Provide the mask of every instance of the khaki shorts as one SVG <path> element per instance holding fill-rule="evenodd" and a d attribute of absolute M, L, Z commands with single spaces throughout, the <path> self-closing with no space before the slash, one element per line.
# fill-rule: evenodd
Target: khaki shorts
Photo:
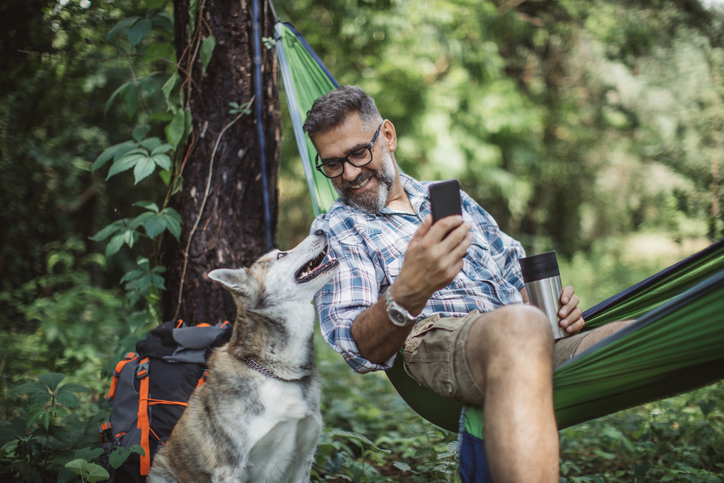
<path fill-rule="evenodd" d="M 463 317 L 442 318 L 437 314 L 418 322 L 408 337 L 404 346 L 404 366 L 409 375 L 419 383 L 428 387 L 443 397 L 458 399 L 473 404 L 480 404 L 484 399 L 484 393 L 478 386 L 474 380 L 465 355 L 465 342 L 471 326 L 480 313 L 476 310 Z M 558 367 L 573 356 L 578 346 L 589 332 L 577 334 L 560 340 L 555 344 L 553 367 Z"/>

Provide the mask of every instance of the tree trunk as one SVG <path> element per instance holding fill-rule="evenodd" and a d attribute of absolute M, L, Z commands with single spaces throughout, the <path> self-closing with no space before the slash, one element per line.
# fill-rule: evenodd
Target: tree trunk
<path fill-rule="evenodd" d="M 186 144 L 191 147 L 183 164 L 183 184 L 173 203 L 184 221 L 180 242 L 165 236 L 162 248 L 162 262 L 168 268 L 163 302 L 164 320 L 182 319 L 192 325 L 235 319 L 235 305 L 225 291 L 206 276 L 215 268 L 236 268 L 249 265 L 269 249 L 267 230 L 274 245 L 276 237 L 277 209 L 277 178 L 279 165 L 281 129 L 277 78 L 274 51 L 261 47 L 261 100 L 254 95 L 254 58 L 253 1 L 200 0 L 192 37 L 189 22 L 189 0 L 174 0 L 175 44 L 181 68 L 178 73 L 185 79 L 190 71 L 193 81 L 184 85 L 193 119 L 193 133 Z M 266 2 L 259 0 L 258 18 L 261 37 L 273 37 L 273 19 Z M 266 162 L 266 188 L 263 183 L 261 151 L 256 119 L 256 103 L 261 103 Z M 199 44 L 211 34 L 216 38 L 216 46 L 203 76 Z M 230 101 L 243 106 L 251 101 L 251 113 L 240 115 L 231 113 Z M 264 194 L 265 187 L 268 194 L 268 211 L 270 220 L 266 220 Z"/>

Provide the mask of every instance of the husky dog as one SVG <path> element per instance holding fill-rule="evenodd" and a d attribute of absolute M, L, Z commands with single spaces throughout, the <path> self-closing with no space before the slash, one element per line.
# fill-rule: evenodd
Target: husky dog
<path fill-rule="evenodd" d="M 314 364 L 313 342 L 315 311 L 311 302 L 314 295 L 335 273 L 338 263 L 334 258 L 324 263 L 327 251 L 327 240 L 323 232 L 316 232 L 291 251 L 273 251 L 262 257 L 248 269 L 221 269 L 212 271 L 209 276 L 231 292 L 237 307 L 237 316 L 230 342 L 213 353 L 208 363 L 209 373 L 207 382 L 197 390 L 167 442 L 156 455 L 148 478 L 148 482 L 253 482 L 257 483 L 308 482 L 311 466 L 322 426 L 320 410 L 320 380 Z"/>

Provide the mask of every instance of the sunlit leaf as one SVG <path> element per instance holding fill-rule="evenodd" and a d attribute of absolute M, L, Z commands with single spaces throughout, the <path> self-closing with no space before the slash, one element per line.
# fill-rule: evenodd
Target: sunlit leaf
<path fill-rule="evenodd" d="M 161 140 L 157 137 L 151 137 L 149 138 L 144 140 L 140 143 L 142 147 L 143 147 L 149 150 L 153 150 L 160 146 L 162 144 Z"/>
<path fill-rule="evenodd" d="M 173 145 L 169 143 L 164 143 L 154 148 L 151 153 L 152 157 L 154 155 L 166 153 L 172 150 L 173 149 Z"/>
<path fill-rule="evenodd" d="M 167 126 L 167 138 L 174 147 L 177 147 L 181 141 L 184 135 L 185 123 L 185 110 L 178 110 L 175 114 L 173 119 L 171 123 Z"/>
<path fill-rule="evenodd" d="M 125 231 L 124 233 L 120 233 L 112 237 L 106 246 L 105 254 L 108 258 L 118 252 L 123 245 L 125 241 Z"/>
<path fill-rule="evenodd" d="M 165 217 L 159 215 L 153 217 L 146 222 L 145 227 L 147 233 L 150 238 L 154 238 L 161 233 L 166 229 L 167 225 Z"/>
<path fill-rule="evenodd" d="M 165 154 L 158 154 L 160 155 L 151 156 L 156 165 L 165 170 L 169 170 L 171 168 L 172 162 L 171 158 Z"/>
<path fill-rule="evenodd" d="M 154 161 L 151 157 L 146 157 L 138 161 L 134 168 L 134 172 L 135 184 L 137 184 L 144 179 L 153 173 L 156 167 L 156 163 Z"/>
<path fill-rule="evenodd" d="M 128 154 L 113 163 L 106 178 L 107 179 L 119 173 L 130 169 L 136 166 L 139 161 L 149 158 L 145 152 L 142 154 Z"/>
<path fill-rule="evenodd" d="M 157 213 L 159 212 L 159 208 L 157 204 L 155 202 L 145 201 L 139 201 L 133 203 L 132 206 L 136 206 L 141 207 L 152 212 Z"/>

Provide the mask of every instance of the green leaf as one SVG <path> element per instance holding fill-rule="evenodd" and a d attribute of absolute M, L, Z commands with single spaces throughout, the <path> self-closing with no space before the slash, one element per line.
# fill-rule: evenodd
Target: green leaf
<path fill-rule="evenodd" d="M 168 15 L 164 13 L 158 13 L 152 17 L 153 22 L 170 33 L 174 33 L 173 26 L 173 19 Z"/>
<path fill-rule="evenodd" d="M 150 210 L 140 214 L 131 220 L 129 224 L 129 228 L 135 230 L 144 225 L 146 221 L 150 218 L 154 216 L 154 212 Z"/>
<path fill-rule="evenodd" d="M 193 37 L 195 32 L 197 17 L 199 9 L 199 0 L 190 0 L 188 9 L 189 17 L 189 36 Z"/>
<path fill-rule="evenodd" d="M 128 81 L 123 84 L 115 90 L 106 102 L 104 109 L 104 116 L 107 112 L 117 96 L 122 93 L 131 85 L 132 81 Z"/>
<path fill-rule="evenodd" d="M 165 170 L 169 170 L 171 168 L 172 162 L 171 158 L 165 154 L 160 154 L 151 157 L 157 166 L 158 165 L 161 169 Z"/>
<path fill-rule="evenodd" d="M 58 394 L 63 393 L 92 393 L 93 391 L 88 387 L 73 383 L 68 383 L 61 386 L 58 390 Z"/>
<path fill-rule="evenodd" d="M 163 111 L 165 112 L 159 112 L 152 114 L 148 120 L 151 123 L 166 123 L 170 122 L 173 118 L 173 114 Z"/>
<path fill-rule="evenodd" d="M 716 401 L 712 400 L 698 400 L 697 403 L 701 410 L 704 415 L 705 416 L 706 416 L 710 413 L 715 409 L 716 409 Z"/>
<path fill-rule="evenodd" d="M 156 78 L 158 72 L 155 72 L 148 75 L 140 81 L 141 89 L 148 95 L 152 95 L 156 90 L 158 86 L 158 82 Z"/>
<path fill-rule="evenodd" d="M 151 154 L 152 156 L 154 155 L 166 153 L 169 151 L 173 150 L 173 145 L 169 143 L 165 143 L 158 146 L 152 150 Z"/>
<path fill-rule="evenodd" d="M 612 460 L 616 458 L 616 455 L 611 453 L 606 452 L 597 448 L 592 451 L 598 456 L 607 460 Z"/>
<path fill-rule="evenodd" d="M 60 373 L 46 373 L 38 376 L 38 380 L 42 383 L 46 385 L 53 393 L 59 384 L 65 377 L 65 375 Z"/>
<path fill-rule="evenodd" d="M 147 233 L 150 238 L 154 238 L 161 233 L 166 229 L 167 225 L 165 217 L 161 216 L 155 216 L 146 222 L 145 227 Z"/>
<path fill-rule="evenodd" d="M 105 254 L 107 258 L 118 252 L 124 243 L 125 237 L 125 232 L 113 236 L 107 244 Z"/>
<path fill-rule="evenodd" d="M 74 457 L 76 459 L 83 459 L 87 461 L 91 461 L 99 457 L 103 454 L 103 449 L 99 448 L 92 449 L 88 447 L 86 448 L 82 448 L 75 452 Z"/>
<path fill-rule="evenodd" d="M 137 109 L 139 100 L 138 93 L 135 84 L 131 84 L 121 94 L 124 104 L 124 108 L 127 114 L 131 119 L 133 117 Z"/>
<path fill-rule="evenodd" d="M 190 111 L 186 110 L 185 113 L 185 121 L 184 136 L 183 140 L 185 141 L 191 133 L 193 128 L 192 124 L 193 120 L 193 119 L 192 115 Z"/>
<path fill-rule="evenodd" d="M 131 452 L 128 448 L 117 446 L 113 448 L 113 451 L 109 456 L 109 461 L 112 467 L 116 469 L 120 467 L 126 460 L 130 456 Z"/>
<path fill-rule="evenodd" d="M 160 8 L 164 5 L 166 0 L 145 0 L 145 2 L 146 8 L 151 9 L 155 9 Z"/>
<path fill-rule="evenodd" d="M 22 384 L 14 388 L 10 391 L 10 395 L 25 394 L 48 393 L 48 389 L 46 385 L 35 382 L 31 382 Z"/>
<path fill-rule="evenodd" d="M 125 150 L 127 151 L 135 148 L 136 144 L 131 141 L 127 141 L 122 143 L 114 145 L 108 148 L 101 153 L 92 165 L 91 170 L 94 171 L 105 165 L 106 162 L 115 157 L 118 152 Z"/>
<path fill-rule="evenodd" d="M 145 201 L 140 201 L 133 203 L 132 207 L 133 206 L 137 206 L 153 212 L 158 214 L 159 210 L 158 206 L 155 202 Z"/>
<path fill-rule="evenodd" d="M 151 274 L 151 281 L 152 285 L 162 290 L 166 290 L 165 286 L 165 282 L 164 278 L 160 275 L 159 275 L 155 273 Z"/>
<path fill-rule="evenodd" d="M 144 270 L 140 270 L 136 269 L 137 270 L 132 270 L 128 272 L 121 278 L 120 283 L 124 283 L 128 281 L 133 280 L 142 276 L 146 273 Z"/>
<path fill-rule="evenodd" d="M 56 401 L 63 406 L 70 408 L 75 408 L 79 406 L 79 399 L 75 394 L 71 393 L 60 393 L 56 395 Z"/>
<path fill-rule="evenodd" d="M 173 105 L 175 104 L 170 100 L 177 82 L 180 80 L 180 77 L 176 71 L 166 82 L 162 88 L 165 98 L 169 105 Z"/>
<path fill-rule="evenodd" d="M 149 150 L 153 150 L 155 149 L 162 144 L 161 140 L 157 137 L 151 137 L 141 142 L 140 145 L 145 148 Z"/>
<path fill-rule="evenodd" d="M 132 136 L 133 137 L 135 141 L 140 143 L 144 138 L 150 129 L 150 126 L 143 124 L 137 126 L 133 129 Z"/>
<path fill-rule="evenodd" d="M 199 52 L 202 63 L 202 73 L 205 73 L 208 65 L 211 59 L 212 54 L 216 44 L 215 36 L 209 36 L 203 41 Z"/>
<path fill-rule="evenodd" d="M 180 239 L 181 229 L 181 222 L 174 217 L 170 216 L 166 216 L 166 227 L 168 230 L 177 241 Z M 167 208 L 164 212 L 168 210 Z"/>
<path fill-rule="evenodd" d="M 94 235 L 88 238 L 94 241 L 102 241 L 104 240 L 118 231 L 122 229 L 121 224 L 114 222 L 109 225 Z"/>
<path fill-rule="evenodd" d="M 35 422 L 39 418 L 43 415 L 47 413 L 46 409 L 41 406 L 37 406 L 31 408 L 28 412 L 28 418 L 26 424 L 26 429 L 29 429 Z"/>
<path fill-rule="evenodd" d="M 111 41 L 124 29 L 130 26 L 137 21 L 141 17 L 137 16 L 133 16 L 120 21 L 115 25 L 113 29 L 110 30 L 106 36 L 106 41 Z"/>
<path fill-rule="evenodd" d="M 166 131 L 167 138 L 176 149 L 184 136 L 185 124 L 185 110 L 178 110 L 175 114 L 173 119 L 167 127 L 167 133 Z"/>
<path fill-rule="evenodd" d="M 128 248 L 133 248 L 133 247 L 139 236 L 138 232 L 134 230 L 128 230 L 125 234 L 124 238 L 124 242 L 130 247 Z"/>
<path fill-rule="evenodd" d="M 393 463 L 393 466 L 399 469 L 403 472 L 405 472 L 410 471 L 411 467 L 409 464 L 401 462 L 397 462 Z"/>
<path fill-rule="evenodd" d="M 126 284 L 126 290 L 140 290 L 145 289 L 152 285 L 153 285 L 152 278 L 151 274 L 146 273 L 141 277 L 137 279 Z"/>
<path fill-rule="evenodd" d="M 108 179 L 116 174 L 130 169 L 136 166 L 136 164 L 142 160 L 148 159 L 147 155 L 144 151 L 144 154 L 132 154 L 124 156 L 118 160 L 114 162 L 110 169 L 106 179 Z"/>
<path fill-rule="evenodd" d="M 149 157 L 145 157 L 136 164 L 134 171 L 135 184 L 137 184 L 144 179 L 153 173 L 156 167 L 156 163 L 154 162 L 153 158 Z"/>
<path fill-rule="evenodd" d="M 169 186 L 171 179 L 172 174 L 170 170 L 163 170 L 159 172 L 159 176 L 162 180 L 165 185 L 165 186 Z"/>
<path fill-rule="evenodd" d="M 152 26 L 152 21 L 148 19 L 141 19 L 132 25 L 127 31 L 127 35 L 132 47 L 136 46 L 150 30 Z"/>

